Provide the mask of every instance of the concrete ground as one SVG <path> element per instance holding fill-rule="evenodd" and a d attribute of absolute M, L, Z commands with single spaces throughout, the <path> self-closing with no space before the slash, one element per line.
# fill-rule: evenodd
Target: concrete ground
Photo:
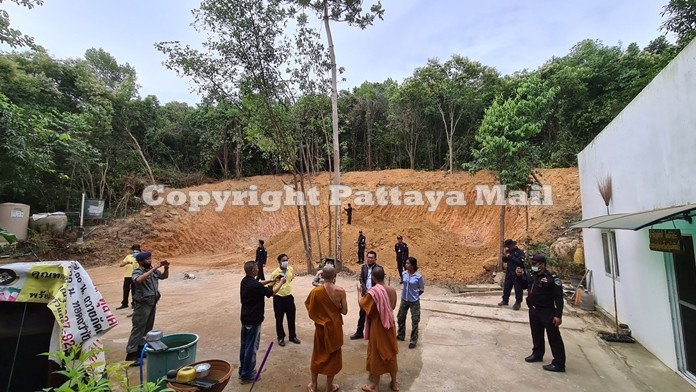
<path fill-rule="evenodd" d="M 408 350 L 408 341 L 399 343 L 399 380 L 402 391 L 646 391 L 696 391 L 695 387 L 663 364 L 639 344 L 609 343 L 597 338 L 598 331 L 611 329 L 593 313 L 567 306 L 561 330 L 567 352 L 567 373 L 549 373 L 540 367 L 551 360 L 549 348 L 543 363 L 526 364 L 523 358 L 531 353 L 531 340 L 525 305 L 520 311 L 496 307 L 501 292 L 456 294 L 442 288 L 427 286 L 422 301 L 422 315 L 418 347 Z M 170 279 L 161 283 L 162 300 L 159 304 L 155 328 L 162 329 L 165 335 L 188 332 L 198 334 L 197 360 L 224 359 L 234 365 L 232 378 L 224 391 L 249 391 L 252 385 L 240 385 L 237 380 L 239 341 L 239 282 L 243 276 L 241 271 L 203 269 L 197 270 L 178 265 L 173 261 Z M 302 344 L 287 343 L 286 347 L 273 346 L 260 380 L 254 387 L 253 391 L 306 391 L 310 381 L 309 370 L 313 336 L 313 324 L 308 317 L 303 303 L 311 287 L 311 276 L 300 276 L 294 281 L 293 290 L 297 307 L 297 334 Z M 358 391 L 367 381 L 365 366 L 366 340 L 351 341 L 347 337 L 354 332 L 358 317 L 355 277 L 341 274 L 337 283 L 348 290 L 349 313 L 344 318 L 343 370 L 335 378 L 342 391 Z M 105 335 L 103 342 L 107 350 L 107 362 L 122 361 L 131 324 L 127 309 L 115 311 L 120 324 Z M 112 309 L 120 303 L 121 270 L 116 267 L 98 267 L 88 271 Z M 268 300 L 257 364 L 261 362 L 271 341 L 275 341 L 275 327 L 271 300 Z M 129 368 L 130 385 L 138 384 L 138 368 Z M 389 375 L 382 376 L 381 391 L 389 391 Z M 184 271 L 195 275 L 195 279 L 184 279 Z M 407 322 L 407 336 L 410 332 L 410 318 Z M 320 386 L 324 387 L 324 378 L 320 375 Z"/>

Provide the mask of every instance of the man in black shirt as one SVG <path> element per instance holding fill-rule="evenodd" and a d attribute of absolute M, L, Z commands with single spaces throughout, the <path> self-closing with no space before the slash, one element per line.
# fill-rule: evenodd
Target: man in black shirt
<path fill-rule="evenodd" d="M 409 256 L 409 250 L 407 244 L 403 242 L 403 238 L 400 234 L 397 237 L 397 242 L 395 245 L 395 249 L 397 268 L 399 274 L 400 280 L 400 284 L 403 284 L 402 277 L 404 268 L 404 264 L 406 260 Z"/>
<path fill-rule="evenodd" d="M 352 213 L 353 207 L 352 209 L 351 203 L 348 203 L 348 207 L 343 209 L 346 211 L 347 215 L 347 224 L 350 225 L 351 225 L 352 219 Z"/>
<path fill-rule="evenodd" d="M 546 270 L 546 259 L 541 253 L 531 257 L 531 264 L 532 272 L 525 276 L 522 268 L 518 267 L 516 271 L 516 280 L 529 291 L 526 301 L 529 308 L 529 320 L 533 343 L 532 354 L 525 358 L 525 362 L 539 362 L 543 360 L 545 349 L 544 331 L 546 331 L 554 360 L 550 364 L 542 366 L 544 370 L 555 372 L 565 372 L 565 364 L 566 360 L 564 344 L 558 327 L 562 324 L 563 300 L 563 290 L 561 280 L 553 274 Z"/>
<path fill-rule="evenodd" d="M 272 289 L 266 285 L 273 282 L 273 280 L 256 281 L 256 279 L 259 269 L 256 261 L 247 261 L 244 265 L 245 276 L 240 283 L 240 292 L 241 310 L 240 317 L 242 325 L 241 332 L 240 363 L 239 374 L 240 383 L 245 384 L 254 382 L 256 375 L 256 354 L 259 344 L 262 323 L 264 319 L 265 297 L 269 298 L 276 294 L 285 282 L 285 277 L 279 275 L 278 283 Z"/>
<path fill-rule="evenodd" d="M 362 230 L 360 230 L 358 240 L 354 242 L 357 243 L 358 247 L 357 255 L 358 259 L 357 262 L 358 264 L 362 264 L 364 263 L 364 259 L 366 244 L 366 238 L 363 234 Z"/>
<path fill-rule="evenodd" d="M 263 271 L 263 267 L 265 266 L 267 259 L 267 251 L 264 245 L 264 240 L 259 239 L 259 246 L 257 247 L 255 259 L 258 267 L 258 274 L 256 278 L 257 281 L 265 280 L 265 276 Z"/>
<path fill-rule="evenodd" d="M 503 262 L 507 264 L 503 290 L 502 301 L 497 305 L 502 306 L 507 306 L 513 286 L 515 290 L 515 302 L 513 306 L 513 310 L 519 310 L 523 295 L 523 289 L 517 281 L 515 277 L 515 272 L 518 267 L 524 269 L 524 262 L 525 256 L 524 252 L 517 247 L 517 243 L 511 239 L 507 239 L 504 243 L 506 253 L 503 257 Z"/>
<path fill-rule="evenodd" d="M 367 255 L 367 264 L 362 265 L 359 279 L 361 290 L 361 295 L 365 295 L 369 289 L 373 287 L 375 283 L 372 278 L 372 272 L 375 267 L 381 267 L 376 263 L 377 257 L 376 252 L 371 250 Z M 359 314 L 359 318 L 356 332 L 350 336 L 350 340 L 362 339 L 364 336 L 364 329 L 366 317 L 366 313 L 361 307 Z"/>

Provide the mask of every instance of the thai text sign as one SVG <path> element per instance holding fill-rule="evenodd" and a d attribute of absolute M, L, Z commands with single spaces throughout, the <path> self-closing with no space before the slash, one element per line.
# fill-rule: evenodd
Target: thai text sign
<path fill-rule="evenodd" d="M 671 253 L 682 253 L 682 248 L 681 233 L 679 229 L 649 229 L 649 247 L 651 250 Z"/>
<path fill-rule="evenodd" d="M 70 349 L 74 344 L 83 344 L 83 350 L 93 348 L 98 338 L 117 324 L 116 318 L 80 263 L 76 261 L 55 261 L 51 262 L 18 263 L 0 266 L 0 301 L 46 303 L 56 319 L 49 348 L 51 352 Z"/>

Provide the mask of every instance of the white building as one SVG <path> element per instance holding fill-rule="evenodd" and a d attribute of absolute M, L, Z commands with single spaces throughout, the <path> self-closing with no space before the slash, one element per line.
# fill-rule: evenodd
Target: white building
<path fill-rule="evenodd" d="M 628 324 L 634 338 L 668 366 L 696 385 L 696 262 L 694 256 L 696 217 L 696 40 L 683 50 L 578 156 L 583 220 L 574 226 L 583 228 L 586 267 L 594 274 L 591 284 L 598 306 L 614 316 L 614 298 L 612 286 L 612 267 L 616 275 L 616 297 L 619 323 Z M 681 254 L 650 250 L 650 229 L 679 229 L 683 248 Z M 598 183 L 610 176 L 612 183 L 612 195 L 608 208 L 599 192 Z"/>

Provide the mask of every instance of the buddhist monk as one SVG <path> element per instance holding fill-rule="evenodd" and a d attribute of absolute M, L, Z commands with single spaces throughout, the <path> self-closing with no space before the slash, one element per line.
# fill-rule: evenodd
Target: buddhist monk
<path fill-rule="evenodd" d="M 335 392 L 339 390 L 339 385 L 333 383 L 334 376 L 342 369 L 342 353 L 341 348 L 343 344 L 342 316 L 347 314 L 348 309 L 345 289 L 335 285 L 336 272 L 333 266 L 327 264 L 322 270 L 323 284 L 316 287 L 310 292 L 305 302 L 309 317 L 315 324 L 314 342 L 310 367 L 312 382 L 307 386 L 308 392 L 316 392 L 318 385 L 318 375 L 322 374 L 327 376 L 326 392 Z"/>
<path fill-rule="evenodd" d="M 358 284 L 357 288 L 359 305 L 365 311 L 367 319 L 364 332 L 364 337 L 368 342 L 366 369 L 369 373 L 370 384 L 362 386 L 362 390 L 366 392 L 378 392 L 381 374 L 389 373 L 391 377 L 390 389 L 394 391 L 399 391 L 399 384 L 396 378 L 398 367 L 397 359 L 398 349 L 396 337 L 396 326 L 393 313 L 397 300 L 397 294 L 394 288 L 384 285 L 385 274 L 383 267 L 375 267 L 372 272 L 373 285 L 364 296 L 361 296 L 361 289 Z"/>

